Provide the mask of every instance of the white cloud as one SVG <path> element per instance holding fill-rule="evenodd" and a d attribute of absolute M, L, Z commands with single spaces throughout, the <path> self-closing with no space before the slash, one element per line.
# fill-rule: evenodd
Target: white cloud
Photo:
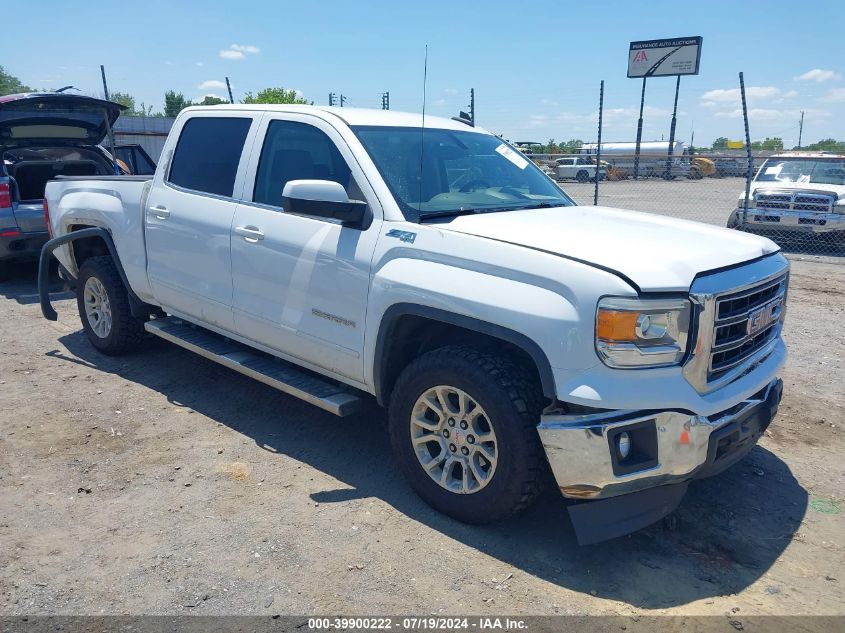
<path fill-rule="evenodd" d="M 229 49 L 250 54 L 256 54 L 260 52 L 259 48 L 253 45 L 246 45 L 232 44 Z"/>
<path fill-rule="evenodd" d="M 170 66 L 174 66 L 176 65 L 175 62 L 171 61 L 164 61 L 165 65 Z"/>
<path fill-rule="evenodd" d="M 798 91 L 794 90 L 790 90 L 783 95 L 784 98 L 793 98 L 799 95 Z"/>
<path fill-rule="evenodd" d="M 199 90 L 212 90 L 217 89 L 222 90 L 226 88 L 226 84 L 222 81 L 218 80 L 207 80 L 198 85 Z"/>
<path fill-rule="evenodd" d="M 220 50 L 219 53 L 219 57 L 223 59 L 234 60 L 241 60 L 245 59 L 244 53 L 234 50 Z"/>
<path fill-rule="evenodd" d="M 449 94 L 457 94 L 458 90 L 453 88 L 446 88 L 445 90 L 444 88 L 444 93 Z"/>
<path fill-rule="evenodd" d="M 204 62 L 198 61 L 196 63 L 195 61 L 195 66 L 201 67 L 204 66 Z"/>
<path fill-rule="evenodd" d="M 808 71 L 794 78 L 800 81 L 814 81 L 819 83 L 831 80 L 837 80 L 841 79 L 841 75 L 831 70 L 825 70 L 817 68 Z"/>
<path fill-rule="evenodd" d="M 434 107 L 435 106 L 441 106 L 445 105 L 446 101 L 445 99 L 438 99 L 433 102 Z"/>
<path fill-rule="evenodd" d="M 819 100 L 830 103 L 845 103 L 845 88 L 835 88 L 828 91 L 826 95 Z"/>
<path fill-rule="evenodd" d="M 709 107 L 714 107 L 716 103 L 737 102 L 741 102 L 741 97 L 740 88 L 719 89 L 715 89 L 704 93 L 701 98 L 704 106 Z M 746 89 L 746 96 L 747 100 L 776 97 L 780 94 L 780 90 L 773 86 L 751 86 Z"/>

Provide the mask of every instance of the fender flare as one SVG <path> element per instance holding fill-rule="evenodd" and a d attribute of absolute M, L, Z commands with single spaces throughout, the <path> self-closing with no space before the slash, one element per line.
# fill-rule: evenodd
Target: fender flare
<path fill-rule="evenodd" d="M 514 330 L 469 316 L 458 314 L 437 308 L 411 303 L 398 303 L 390 306 L 382 316 L 374 350 L 373 383 L 376 398 L 381 405 L 385 402 L 387 395 L 384 391 L 385 375 L 385 351 L 396 323 L 403 316 L 416 316 L 456 326 L 506 341 L 521 349 L 532 359 L 540 378 L 543 394 L 552 400 L 556 398 L 554 375 L 548 358 L 539 345 L 527 336 Z"/>
<path fill-rule="evenodd" d="M 41 251 L 39 259 L 38 282 L 38 289 L 41 312 L 45 319 L 52 321 L 57 321 L 58 316 L 50 301 L 49 292 L 49 260 L 54 250 L 58 247 L 79 239 L 94 237 L 100 237 L 104 242 L 114 263 L 123 284 L 126 288 L 133 313 L 145 303 L 132 290 L 122 266 L 111 235 L 106 229 L 99 227 L 90 227 L 71 232 L 52 239 L 45 243 Z M 68 275 L 71 274 L 65 270 Z"/>

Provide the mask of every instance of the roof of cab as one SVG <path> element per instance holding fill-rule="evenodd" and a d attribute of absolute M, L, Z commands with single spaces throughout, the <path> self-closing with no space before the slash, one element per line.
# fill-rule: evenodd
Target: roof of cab
<path fill-rule="evenodd" d="M 422 114 L 389 110 L 292 104 L 221 104 L 213 106 L 195 106 L 188 108 L 184 112 L 203 111 L 235 111 L 254 110 L 273 112 L 296 112 L 316 114 L 324 118 L 327 113 L 335 116 L 350 126 L 421 127 L 423 122 Z M 425 128 L 446 129 L 487 133 L 486 130 L 447 118 L 425 115 Z"/>

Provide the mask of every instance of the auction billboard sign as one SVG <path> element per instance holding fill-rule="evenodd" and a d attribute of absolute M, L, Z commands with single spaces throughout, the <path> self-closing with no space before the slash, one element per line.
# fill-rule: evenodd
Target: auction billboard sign
<path fill-rule="evenodd" d="M 630 42 L 628 68 L 627 76 L 631 78 L 688 75 L 695 75 L 699 73 L 699 66 L 702 41 L 702 36 Z"/>

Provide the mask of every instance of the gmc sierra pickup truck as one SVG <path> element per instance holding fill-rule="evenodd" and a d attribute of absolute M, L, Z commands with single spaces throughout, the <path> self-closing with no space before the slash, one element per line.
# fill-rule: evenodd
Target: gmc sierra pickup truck
<path fill-rule="evenodd" d="M 582 543 L 612 538 L 652 523 L 677 507 L 690 480 L 718 473 L 747 454 L 776 414 L 783 386 L 778 376 L 787 354 L 781 336 L 790 266 L 767 238 L 655 215 L 576 205 L 558 185 L 509 144 L 468 122 L 394 112 L 308 106 L 227 105 L 186 108 L 174 123 L 155 176 L 63 177 L 46 184 L 46 211 L 52 238 L 43 249 L 39 275 L 42 312 L 56 320 L 45 282 L 51 253 L 60 261 L 60 273 L 75 291 L 83 328 L 92 345 L 105 354 L 124 354 L 150 334 L 160 337 L 340 416 L 354 414 L 367 396 L 388 408 L 388 430 L 396 460 L 412 488 L 433 507 L 464 522 L 497 521 L 529 505 L 551 472 Z"/>

